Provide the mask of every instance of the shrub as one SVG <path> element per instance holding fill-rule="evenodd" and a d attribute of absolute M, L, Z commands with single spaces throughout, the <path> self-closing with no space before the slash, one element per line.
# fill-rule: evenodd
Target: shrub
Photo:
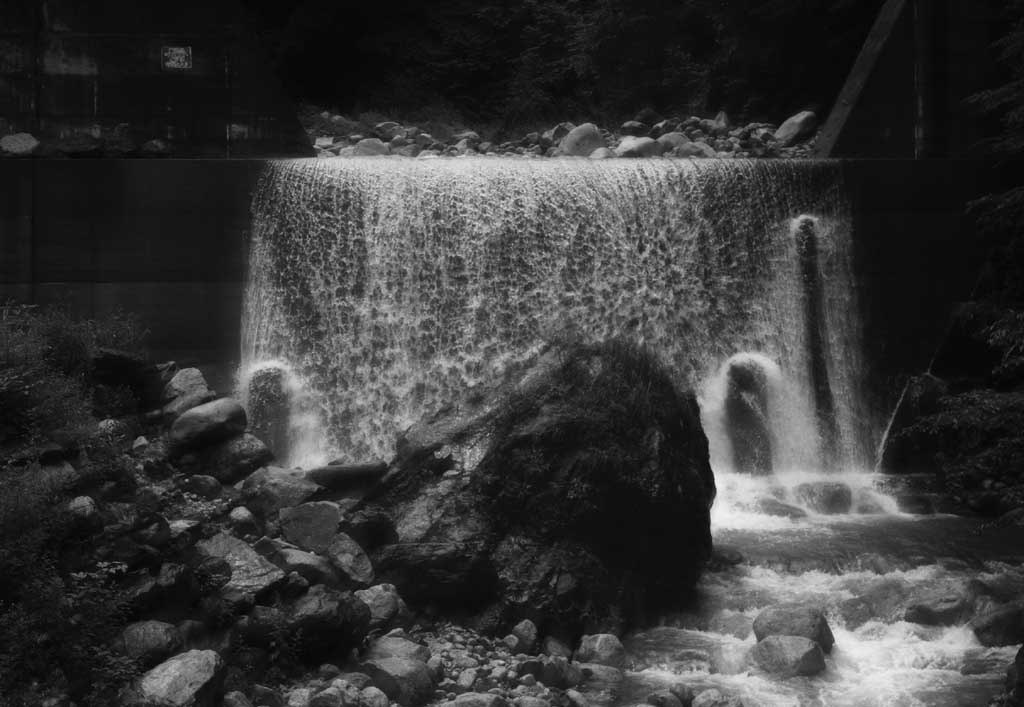
<path fill-rule="evenodd" d="M 76 321 L 60 309 L 38 311 L 27 307 L 5 307 L 0 329 L 0 692 L 10 705 L 37 704 L 49 691 L 66 692 L 82 706 L 116 704 L 116 691 L 137 672 L 134 663 L 109 649 L 126 620 L 126 599 L 116 584 L 124 568 L 118 565 L 77 560 L 72 568 L 66 559 L 87 557 L 90 540 L 60 506 L 84 484 L 97 485 L 112 480 L 124 485 L 133 482 L 132 468 L 113 440 L 92 435 L 92 387 L 89 381 L 92 357 L 99 347 L 139 350 L 143 333 L 134 320 L 121 316 L 95 321 Z M 77 433 L 85 461 L 71 480 L 47 474 L 38 464 L 24 464 L 25 452 L 57 431 Z M 3 452 L 16 452 L 18 464 Z"/>

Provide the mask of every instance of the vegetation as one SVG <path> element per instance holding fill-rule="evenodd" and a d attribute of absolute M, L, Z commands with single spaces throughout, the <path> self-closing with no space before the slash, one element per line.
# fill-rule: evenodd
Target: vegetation
<path fill-rule="evenodd" d="M 112 641 L 124 624 L 126 602 L 114 584 L 124 567 L 115 563 L 82 564 L 83 542 L 92 532 L 65 510 L 67 502 L 84 483 L 94 487 L 108 481 L 130 484 L 132 470 L 107 437 L 95 433 L 95 401 L 90 377 L 94 352 L 107 345 L 136 351 L 141 345 L 141 332 L 134 321 L 123 316 L 101 321 L 75 321 L 64 311 L 6 307 L 0 331 L 0 588 L 0 693 L 12 704 L 39 704 L 49 690 L 65 691 L 83 705 L 112 705 L 115 691 L 135 672 L 134 664 L 110 650 Z M 70 475 L 45 468 L 39 459 L 58 436 L 62 447 L 77 449 L 76 472 Z"/>
<path fill-rule="evenodd" d="M 494 121 L 520 128 L 534 122 L 589 119 L 607 123 L 631 118 L 645 105 L 663 113 L 704 114 L 724 109 L 736 118 L 778 121 L 802 108 L 828 109 L 878 10 L 881 0 L 684 0 L 527 0 L 510 4 L 484 0 L 444 0 L 438 3 L 397 2 L 382 14 L 372 5 L 344 0 L 308 0 L 292 5 L 271 0 L 246 0 L 284 80 L 300 100 L 330 106 L 344 111 L 393 110 L 392 117 L 419 119 L 407 112 L 460 115 L 476 124 Z"/>

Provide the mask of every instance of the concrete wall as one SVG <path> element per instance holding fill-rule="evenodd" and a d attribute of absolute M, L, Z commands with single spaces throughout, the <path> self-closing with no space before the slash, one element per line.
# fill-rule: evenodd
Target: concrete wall
<path fill-rule="evenodd" d="M 82 315 L 95 316 L 121 309 L 137 313 L 150 329 L 154 351 L 177 358 L 183 355 L 227 362 L 237 359 L 252 192 L 264 163 L 257 160 L 0 160 L 0 299 L 45 303 L 61 302 Z M 964 211 L 965 204 L 1005 178 L 985 163 L 905 161 L 845 161 L 844 179 L 853 203 L 857 279 L 872 375 L 866 384 L 883 410 L 890 405 L 903 373 L 924 370 L 941 338 L 953 303 L 968 298 L 986 253 Z"/>
<path fill-rule="evenodd" d="M 966 211 L 967 203 L 998 188 L 1014 176 L 983 161 L 921 160 L 849 160 L 844 162 L 844 178 L 852 203 L 856 277 L 863 318 L 866 352 L 871 370 L 870 379 L 864 383 L 877 411 L 891 410 L 906 374 L 925 371 L 946 330 L 954 303 L 969 300 L 989 251 L 975 230 L 974 220 Z"/>
<path fill-rule="evenodd" d="M 7 0 L 0 4 L 0 135 L 22 131 L 33 133 L 45 142 L 81 133 L 110 141 L 126 136 L 139 145 L 156 138 L 170 143 L 175 156 L 239 157 L 248 156 L 304 156 L 312 153 L 293 106 L 247 28 L 240 3 L 235 0 L 180 0 L 167 4 L 122 0 Z M 174 56 L 185 57 L 187 61 L 170 61 Z"/>
<path fill-rule="evenodd" d="M 869 75 L 858 77 L 866 82 L 860 95 L 847 95 L 845 88 L 835 111 L 850 111 L 829 156 L 840 158 L 874 158 L 897 159 L 930 158 L 962 158 L 978 154 L 978 142 L 1001 128 L 996 117 L 983 115 L 967 101 L 979 91 L 996 86 L 1003 80 L 993 44 L 1006 29 L 1001 0 L 909 0 L 880 51 Z M 857 79 L 855 67 L 849 81 Z M 844 100 L 852 101 L 850 106 L 841 105 Z"/>
<path fill-rule="evenodd" d="M 228 360 L 237 358 L 242 291 L 245 272 L 251 193 L 264 163 L 256 160 L 28 160 L 0 162 L 0 300 L 43 303 L 61 303 L 82 316 L 97 316 L 120 310 L 134 312 L 151 330 L 150 343 L 157 354 Z"/>

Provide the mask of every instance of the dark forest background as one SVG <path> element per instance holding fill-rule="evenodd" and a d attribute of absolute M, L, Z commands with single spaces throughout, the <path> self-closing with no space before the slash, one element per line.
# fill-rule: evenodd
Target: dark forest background
<path fill-rule="evenodd" d="M 881 5 L 881 0 L 528 0 L 508 3 L 497 0 L 441 0 L 431 3 L 394 0 L 381 5 L 351 0 L 306 0 L 290 3 L 273 0 L 245 0 L 258 34 L 295 99 L 345 112 L 373 111 L 452 117 L 507 126 L 564 120 L 622 121 L 646 106 L 666 114 L 710 114 L 724 109 L 733 119 L 779 121 L 800 109 L 827 111 L 839 90 Z"/>

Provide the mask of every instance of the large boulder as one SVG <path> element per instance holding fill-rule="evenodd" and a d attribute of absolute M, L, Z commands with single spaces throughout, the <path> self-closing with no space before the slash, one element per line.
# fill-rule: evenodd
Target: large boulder
<path fill-rule="evenodd" d="M 243 435 L 229 439 L 204 450 L 201 461 L 204 471 L 209 475 L 224 483 L 232 483 L 247 476 L 274 459 L 274 453 L 258 438 L 250 434 Z"/>
<path fill-rule="evenodd" d="M 362 642 L 367 633 L 370 620 L 369 607 L 349 592 L 342 592 L 320 585 L 314 585 L 291 605 L 286 621 L 287 629 L 291 635 L 301 657 L 313 664 L 320 663 L 336 657 L 347 657 L 348 653 Z"/>
<path fill-rule="evenodd" d="M 297 469 L 286 469 L 269 466 L 256 471 L 242 482 L 241 490 L 246 501 L 246 506 L 256 513 L 266 517 L 273 516 L 283 509 L 301 505 L 322 490 L 321 486 L 309 480 L 305 472 Z"/>
<path fill-rule="evenodd" d="M 235 437 L 245 432 L 247 421 L 245 411 L 236 400 L 229 398 L 223 398 L 197 406 L 181 414 L 174 422 L 168 436 L 169 441 L 174 451 L 181 452 Z"/>
<path fill-rule="evenodd" d="M 323 553 L 330 545 L 337 533 L 342 516 L 340 507 L 331 501 L 304 503 L 294 507 L 281 509 L 279 517 L 283 536 L 290 542 L 305 550 L 312 552 Z"/>
<path fill-rule="evenodd" d="M 426 703 L 433 694 L 434 683 L 429 670 L 424 662 L 411 658 L 384 658 L 368 661 L 362 665 L 362 671 L 372 678 L 375 686 L 382 690 L 389 698 L 403 707 L 409 707 Z"/>
<path fill-rule="evenodd" d="M 830 652 L 834 644 L 834 637 L 823 614 L 819 609 L 801 604 L 787 603 L 769 607 L 760 612 L 753 622 L 753 629 L 758 642 L 773 635 L 800 636 L 818 643 L 825 652 Z"/>
<path fill-rule="evenodd" d="M 817 127 L 818 122 L 816 114 L 810 111 L 803 111 L 788 118 L 775 132 L 774 138 L 781 147 L 788 147 L 803 139 L 811 136 Z"/>
<path fill-rule="evenodd" d="M 549 349 L 531 366 L 491 389 L 406 432 L 391 470 L 369 502 L 394 517 L 398 540 L 374 550 L 374 565 L 381 580 L 392 582 L 410 600 L 466 608 L 499 604 L 515 613 L 561 622 L 577 631 L 606 632 L 637 616 L 634 608 L 644 604 L 652 609 L 676 603 L 695 582 L 710 553 L 709 508 L 716 492 L 695 397 L 676 388 L 674 378 L 644 349 L 620 342 Z"/>
<path fill-rule="evenodd" d="M 165 417 L 171 420 L 175 419 L 183 413 L 193 408 L 216 399 L 216 393 L 209 388 L 204 376 L 198 368 L 187 368 L 177 371 L 165 387 L 162 395 L 164 403 L 162 411 Z"/>
<path fill-rule="evenodd" d="M 825 670 L 824 654 L 818 643 L 801 636 L 772 635 L 760 641 L 751 651 L 750 656 L 756 664 L 767 672 L 785 677 L 815 675 Z"/>
<path fill-rule="evenodd" d="M 182 645 L 182 638 L 175 626 L 164 622 L 150 620 L 133 623 L 126 627 L 121 635 L 120 646 L 126 655 L 145 667 L 150 667 L 162 661 L 175 653 Z"/>
<path fill-rule="evenodd" d="M 584 123 L 574 128 L 562 139 L 558 149 L 559 155 L 589 157 L 596 149 L 606 147 L 606 142 L 600 130 L 592 123 Z"/>
<path fill-rule="evenodd" d="M 1009 646 L 1024 643 L 1024 599 L 994 609 L 979 616 L 970 622 L 970 626 L 978 639 L 984 646 Z"/>
<path fill-rule="evenodd" d="M 223 560 L 231 567 L 231 576 L 224 588 L 228 590 L 260 595 L 284 580 L 285 574 L 278 568 L 259 555 L 253 548 L 243 541 L 225 532 L 197 544 L 197 550 L 207 557 Z"/>
<path fill-rule="evenodd" d="M 287 373 L 281 367 L 267 366 L 253 372 L 249 378 L 246 393 L 246 407 L 250 422 L 250 429 L 254 435 L 268 444 L 278 458 L 287 458 L 289 453 L 290 395 Z"/>
<path fill-rule="evenodd" d="M 823 514 L 842 514 L 851 512 L 853 504 L 853 496 L 851 488 L 845 484 L 838 482 L 806 482 L 795 487 L 794 492 L 796 499 L 813 511 Z"/>
<path fill-rule="evenodd" d="M 431 650 L 427 647 L 398 636 L 383 636 L 372 641 L 368 647 L 364 656 L 365 660 L 378 660 L 390 658 L 410 658 L 426 663 L 431 657 Z"/>
<path fill-rule="evenodd" d="M 211 650 L 192 650 L 173 657 L 144 674 L 137 683 L 134 692 L 125 702 L 140 707 L 210 707 L 214 705 L 224 677 L 225 664 L 218 654 Z"/>
<path fill-rule="evenodd" d="M 599 664 L 622 669 L 625 665 L 625 650 L 622 643 L 614 634 L 597 634 L 582 637 L 579 647 L 576 652 L 575 658 L 577 662 Z"/>
<path fill-rule="evenodd" d="M 394 586 L 389 584 L 379 584 L 363 590 L 356 591 L 354 595 L 368 605 L 371 613 L 370 628 L 387 628 L 408 618 L 409 612 L 404 602 Z"/>
<path fill-rule="evenodd" d="M 620 157 L 652 157 L 659 156 L 666 150 L 666 146 L 660 142 L 648 137 L 640 137 L 628 136 L 623 138 L 619 145 L 615 149 L 615 154 Z"/>
<path fill-rule="evenodd" d="M 765 363 L 749 355 L 737 355 L 726 363 L 726 392 L 724 405 L 725 423 L 732 450 L 734 469 L 740 472 L 761 475 L 770 474 L 772 470 L 772 441 L 770 427 L 769 394 L 770 373 Z"/>
<path fill-rule="evenodd" d="M 352 148 L 351 156 L 381 156 L 390 154 L 390 148 L 387 144 L 376 138 L 366 138 L 357 142 Z"/>

